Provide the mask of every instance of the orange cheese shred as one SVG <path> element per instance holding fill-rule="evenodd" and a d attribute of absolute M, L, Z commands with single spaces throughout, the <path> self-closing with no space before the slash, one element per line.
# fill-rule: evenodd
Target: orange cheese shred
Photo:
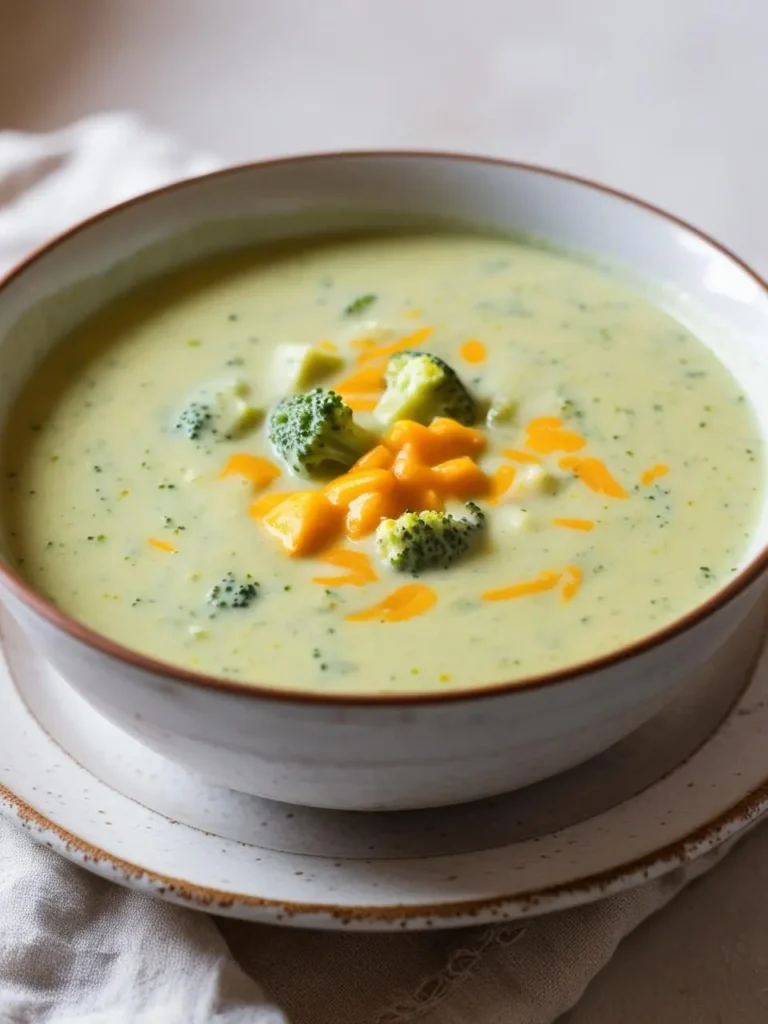
<path fill-rule="evenodd" d="M 558 451 L 567 452 L 575 452 L 585 447 L 587 443 L 585 438 L 573 431 L 563 428 L 561 419 L 557 417 L 541 417 L 530 422 L 527 427 L 525 445 L 532 450 L 540 454 L 547 454 Z"/>
<path fill-rule="evenodd" d="M 155 538 L 148 538 L 147 542 L 150 547 L 165 553 L 174 553 L 178 550 L 171 542 Z"/>
<path fill-rule="evenodd" d="M 472 364 L 479 364 L 485 361 L 487 357 L 487 351 L 485 346 L 481 341 L 474 339 L 469 339 L 460 346 L 459 353 L 460 357 L 466 362 Z"/>
<path fill-rule="evenodd" d="M 374 339 L 366 337 L 352 339 L 349 345 L 361 352 L 368 352 L 378 347 L 377 343 Z"/>
<path fill-rule="evenodd" d="M 406 442 L 400 449 L 395 457 L 392 469 L 395 478 L 403 483 L 423 488 L 433 487 L 433 472 L 429 465 L 422 461 L 414 445 L 410 442 Z"/>
<path fill-rule="evenodd" d="M 372 468 L 352 471 L 336 478 L 325 487 L 325 495 L 330 503 L 336 507 L 347 508 L 352 500 L 365 493 L 373 491 L 385 492 L 392 491 L 395 486 L 395 480 L 392 473 L 386 469 Z"/>
<path fill-rule="evenodd" d="M 385 384 L 383 371 L 377 367 L 363 367 L 334 386 L 333 390 L 342 396 L 355 395 L 363 395 L 383 390 Z"/>
<path fill-rule="evenodd" d="M 428 429 L 433 436 L 439 440 L 442 453 L 440 461 L 451 457 L 472 456 L 480 454 L 485 448 L 487 444 L 487 438 L 482 432 L 474 428 L 465 426 L 450 418 L 438 417 L 433 420 Z"/>
<path fill-rule="evenodd" d="M 561 469 L 572 470 L 575 475 L 592 490 L 605 496 L 625 500 L 628 496 L 626 491 L 620 483 L 615 479 L 601 460 L 593 457 L 582 457 L 569 456 L 559 459 L 559 465 Z"/>
<path fill-rule="evenodd" d="M 364 346 L 359 343 L 355 346 L 361 349 L 356 359 L 359 364 L 371 363 L 377 366 L 384 367 L 390 355 L 403 350 L 417 347 L 427 340 L 433 333 L 433 327 L 423 327 L 389 344 L 383 345 Z"/>
<path fill-rule="evenodd" d="M 445 506 L 441 495 L 434 488 L 427 488 L 419 494 L 417 499 L 413 505 L 421 511 L 443 511 Z"/>
<path fill-rule="evenodd" d="M 489 504 L 497 504 L 513 483 L 517 473 L 516 467 L 506 465 L 501 465 L 496 470 L 491 478 L 489 500 Z"/>
<path fill-rule="evenodd" d="M 321 561 L 336 567 L 351 570 L 347 575 L 324 577 L 314 577 L 312 581 L 317 584 L 329 587 L 345 585 L 362 586 L 379 579 L 371 564 L 370 558 L 365 552 L 353 550 L 341 547 L 334 547 L 325 552 L 321 557 Z"/>
<path fill-rule="evenodd" d="M 350 540 L 358 540 L 373 533 L 384 518 L 396 518 L 404 511 L 406 504 L 399 493 L 392 493 L 373 491 L 359 495 L 349 503 L 345 520 L 345 529 L 347 536 Z"/>
<path fill-rule="evenodd" d="M 222 471 L 218 474 L 219 478 L 235 475 L 240 475 L 248 479 L 257 487 L 262 488 L 267 486 L 275 479 L 281 475 L 280 469 L 268 459 L 246 453 L 237 453 L 230 457 Z"/>
<path fill-rule="evenodd" d="M 346 405 L 355 412 L 369 412 L 374 410 L 378 403 L 378 399 L 374 397 L 356 396 L 347 396 L 345 399 Z"/>
<path fill-rule="evenodd" d="M 574 518 L 556 518 L 551 521 L 554 526 L 580 531 L 589 532 L 594 528 L 596 524 L 593 520 Z"/>
<path fill-rule="evenodd" d="M 278 492 L 264 495 L 251 503 L 249 507 L 249 514 L 254 520 L 258 521 L 262 519 L 267 513 L 287 499 L 292 498 L 295 492 Z"/>
<path fill-rule="evenodd" d="M 396 454 L 405 444 L 410 444 L 424 463 L 428 465 L 440 460 L 441 445 L 438 438 L 425 426 L 415 421 L 407 420 L 397 420 L 386 432 L 383 439 L 385 445 Z"/>
<path fill-rule="evenodd" d="M 383 622 L 397 622 L 409 620 L 430 610 L 437 603 L 437 595 L 433 589 L 423 584 L 408 584 L 398 588 L 378 603 L 370 607 L 346 616 L 346 620 L 352 622 L 362 622 L 376 620 Z"/>
<path fill-rule="evenodd" d="M 505 458 L 518 462 L 526 464 L 540 464 L 541 460 L 536 456 L 517 449 L 505 449 L 502 453 Z"/>
<path fill-rule="evenodd" d="M 669 466 L 665 464 L 656 464 L 643 472 L 640 479 L 643 486 L 648 486 L 657 479 L 666 475 L 669 473 Z"/>
<path fill-rule="evenodd" d="M 261 516 L 262 525 L 283 547 L 291 557 L 315 554 L 329 544 L 340 531 L 342 523 L 342 512 L 333 506 L 321 491 L 301 491 L 289 496 Z"/>
<path fill-rule="evenodd" d="M 394 459 L 394 455 L 387 446 L 382 444 L 373 448 L 360 458 L 351 468 L 350 472 L 366 469 L 391 469 Z"/>
<path fill-rule="evenodd" d="M 564 572 L 565 579 L 561 591 L 562 600 L 566 602 L 570 601 L 576 594 L 580 588 L 583 577 L 583 572 L 579 566 L 567 566 Z"/>
<path fill-rule="evenodd" d="M 478 498 L 486 495 L 490 487 L 490 480 L 480 467 L 468 456 L 457 457 L 435 465 L 430 471 L 432 475 L 432 485 L 435 490 L 446 497 L 461 499 Z"/>
<path fill-rule="evenodd" d="M 523 581 L 501 589 L 484 592 L 481 596 L 484 601 L 503 601 L 531 595 L 551 590 L 557 586 L 562 576 L 561 572 L 545 570 L 539 573 L 537 577 L 531 580 Z"/>
<path fill-rule="evenodd" d="M 321 351 L 327 352 L 331 354 L 337 354 L 339 350 L 337 345 L 331 339 L 324 339 L 317 343 L 316 348 Z"/>

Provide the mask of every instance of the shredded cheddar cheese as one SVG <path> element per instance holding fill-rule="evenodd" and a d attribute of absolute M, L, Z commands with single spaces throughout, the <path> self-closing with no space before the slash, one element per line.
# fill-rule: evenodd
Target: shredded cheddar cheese
<path fill-rule="evenodd" d="M 648 486 L 657 479 L 666 475 L 669 473 L 669 466 L 665 464 L 656 464 L 643 472 L 640 479 L 643 486 Z"/>
<path fill-rule="evenodd" d="M 559 464 L 561 469 L 572 470 L 575 475 L 592 490 L 599 494 L 618 499 L 626 499 L 628 494 L 621 484 L 615 479 L 602 461 L 593 457 L 565 457 L 560 459 Z"/>
<path fill-rule="evenodd" d="M 370 607 L 346 616 L 346 621 L 353 622 L 362 622 L 376 620 L 383 622 L 397 622 L 409 620 L 430 610 L 437 602 L 437 595 L 433 589 L 423 584 L 408 584 L 398 588 L 378 603 Z"/>
<path fill-rule="evenodd" d="M 368 394 L 372 392 L 383 390 L 385 384 L 383 371 L 378 367 L 363 367 L 334 386 L 333 390 L 343 396 Z"/>
<path fill-rule="evenodd" d="M 530 422 L 527 427 L 525 445 L 532 450 L 540 454 L 549 454 L 555 452 L 575 452 L 585 447 L 587 443 L 585 438 L 573 431 L 563 428 L 561 419 L 557 417 L 541 417 Z"/>
<path fill-rule="evenodd" d="M 519 462 L 525 464 L 540 464 L 541 460 L 538 456 L 532 455 L 521 450 L 515 449 L 505 449 L 502 453 L 504 457 L 512 461 Z"/>
<path fill-rule="evenodd" d="M 502 465 L 497 468 L 491 479 L 489 502 L 492 504 L 497 504 L 510 488 L 515 479 L 517 472 L 515 467 L 507 465 Z"/>
<path fill-rule="evenodd" d="M 474 339 L 470 339 L 463 343 L 459 350 L 460 357 L 466 362 L 473 365 L 483 363 L 487 357 L 487 351 L 485 346 L 481 341 Z"/>
<path fill-rule="evenodd" d="M 219 474 L 219 479 L 232 475 L 240 475 L 251 481 L 256 487 L 264 488 L 281 475 L 281 470 L 268 459 L 247 453 L 238 453 L 231 456 L 223 469 Z"/>
<path fill-rule="evenodd" d="M 346 585 L 361 586 L 376 581 L 378 577 L 371 564 L 370 558 L 365 552 L 338 547 L 327 550 L 321 557 L 321 561 L 333 566 L 350 570 L 347 575 L 326 577 L 314 577 L 313 582 L 324 586 L 331 587 Z"/>
<path fill-rule="evenodd" d="M 564 602 L 570 601 L 580 589 L 583 577 L 583 573 L 580 567 L 572 565 L 565 568 L 564 575 L 564 580 L 561 592 L 561 597 Z"/>
<path fill-rule="evenodd" d="M 574 518 L 554 518 L 551 523 L 558 527 L 587 532 L 593 530 L 596 524 L 593 520 Z"/>
<path fill-rule="evenodd" d="M 423 327 L 403 337 L 392 343 L 384 345 L 360 346 L 361 350 L 356 358 L 358 364 L 374 363 L 383 368 L 391 355 L 397 352 L 417 347 L 425 342 L 433 333 L 433 327 Z"/>
<path fill-rule="evenodd" d="M 497 590 L 487 591 L 482 594 L 482 600 L 493 602 L 509 600 L 544 592 L 554 589 L 561 579 L 562 573 L 556 571 L 544 570 L 534 579 L 520 582 Z"/>
<path fill-rule="evenodd" d="M 147 542 L 149 546 L 159 551 L 166 553 L 174 553 L 178 550 L 171 542 L 155 538 L 148 538 Z"/>

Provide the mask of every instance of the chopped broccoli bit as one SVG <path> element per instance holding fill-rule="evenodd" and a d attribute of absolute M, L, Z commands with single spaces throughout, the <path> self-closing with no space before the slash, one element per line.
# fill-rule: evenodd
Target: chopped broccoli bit
<path fill-rule="evenodd" d="M 474 398 L 470 395 L 453 369 L 438 357 L 432 354 L 405 350 L 390 357 L 385 375 L 386 389 L 374 411 L 379 420 L 388 423 L 401 419 L 410 419 L 426 424 L 436 417 L 449 417 L 465 425 L 474 424 L 476 417 L 476 406 Z"/>
<path fill-rule="evenodd" d="M 469 502 L 466 506 L 468 514 L 464 517 L 458 518 L 449 513 L 437 511 L 406 512 L 397 519 L 384 519 L 376 530 L 377 550 L 381 558 L 397 571 L 416 575 L 428 569 L 447 569 L 467 554 L 485 527 L 485 515 L 476 504 Z"/>
<path fill-rule="evenodd" d="M 500 396 L 493 399 L 486 417 L 486 425 L 491 428 L 513 423 L 516 418 L 518 410 L 518 402 L 515 400 L 506 396 Z"/>
<path fill-rule="evenodd" d="M 209 434 L 221 440 L 241 438 L 255 428 L 264 416 L 264 411 L 247 400 L 251 390 L 246 382 L 237 380 L 218 386 L 206 386 L 199 389 L 196 395 L 179 414 L 175 422 L 175 428 L 191 440 L 199 440 Z"/>
<path fill-rule="evenodd" d="M 276 452 L 296 474 L 307 476 L 319 473 L 330 467 L 350 468 L 354 462 L 378 442 L 376 436 L 354 423 L 352 411 L 335 392 L 318 387 L 303 394 L 283 399 L 275 408 L 269 419 L 268 428 L 269 438 Z"/>
<path fill-rule="evenodd" d="M 331 374 L 339 371 L 344 366 L 344 360 L 339 356 L 307 344 L 281 344 L 275 350 L 271 371 L 271 383 L 278 394 L 304 390 L 315 385 Z"/>
<path fill-rule="evenodd" d="M 174 429 L 184 433 L 190 440 L 196 440 L 212 426 L 213 416 L 211 409 L 208 404 L 196 401 L 192 401 L 183 409 L 177 418 Z"/>
<path fill-rule="evenodd" d="M 230 572 L 225 575 L 220 582 L 213 586 L 207 596 L 207 602 L 219 609 L 246 608 L 257 598 L 259 585 L 250 575 L 246 575 L 244 581 L 238 580 L 234 573 Z"/>
<path fill-rule="evenodd" d="M 357 298 L 346 307 L 344 311 L 344 316 L 357 316 L 364 312 L 376 301 L 377 297 L 375 294 L 365 294 Z"/>

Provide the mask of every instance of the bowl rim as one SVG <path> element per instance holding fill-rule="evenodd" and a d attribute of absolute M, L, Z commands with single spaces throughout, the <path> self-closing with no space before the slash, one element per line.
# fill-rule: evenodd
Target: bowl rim
<path fill-rule="evenodd" d="M 516 692 L 528 692 L 570 682 L 613 667 L 657 647 L 700 624 L 744 592 L 768 570 L 768 543 L 725 585 L 708 598 L 662 628 L 607 653 L 553 671 L 504 682 L 484 684 L 455 691 L 396 693 L 327 693 L 245 682 L 191 670 L 144 654 L 107 637 L 65 613 L 38 593 L 0 555 L 0 582 L 19 601 L 54 628 L 103 655 L 139 670 L 202 688 L 255 699 L 294 704 L 389 707 L 457 703 L 504 696 Z M 748 264 L 720 242 L 683 219 L 637 196 L 573 173 L 531 163 L 461 151 L 401 149 L 397 148 L 316 151 L 240 163 L 165 185 L 113 205 L 81 221 L 33 249 L 0 278 L 0 302 L 7 287 L 31 265 L 79 233 L 114 214 L 175 191 L 259 169 L 349 159 L 448 160 L 470 165 L 493 166 L 548 177 L 610 196 L 684 229 L 740 267 L 768 298 L 768 283 Z"/>

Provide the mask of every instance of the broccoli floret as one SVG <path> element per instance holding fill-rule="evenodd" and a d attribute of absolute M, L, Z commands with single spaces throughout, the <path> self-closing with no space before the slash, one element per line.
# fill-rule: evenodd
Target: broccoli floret
<path fill-rule="evenodd" d="M 384 519 L 376 530 L 377 550 L 381 558 L 397 571 L 417 575 L 425 570 L 442 568 L 447 569 L 467 554 L 485 527 L 485 515 L 476 504 L 468 502 L 466 517 L 458 518 L 449 513 L 439 511 L 407 512 L 396 519 Z"/>
<path fill-rule="evenodd" d="M 279 402 L 269 418 L 268 427 L 269 438 L 276 452 L 297 475 L 310 476 L 333 466 L 347 469 L 378 442 L 376 436 L 354 423 L 352 411 L 335 392 L 317 387 L 305 393 L 286 398 Z"/>
<path fill-rule="evenodd" d="M 178 416 L 175 425 L 175 429 L 183 433 L 191 440 L 197 440 L 212 426 L 213 414 L 209 404 L 196 401 L 191 401 L 181 412 Z"/>
<path fill-rule="evenodd" d="M 449 417 L 465 425 L 474 424 L 476 417 L 476 403 L 453 369 L 440 358 L 432 354 L 405 350 L 390 357 L 385 374 L 386 389 L 375 409 L 375 416 L 383 422 L 390 423 L 400 419 L 408 419 L 427 424 L 435 417 Z"/>
<path fill-rule="evenodd" d="M 250 575 L 246 575 L 243 581 L 239 580 L 231 571 L 225 575 L 220 582 L 213 586 L 207 596 L 208 603 L 219 609 L 246 608 L 257 598 L 259 585 Z"/>

